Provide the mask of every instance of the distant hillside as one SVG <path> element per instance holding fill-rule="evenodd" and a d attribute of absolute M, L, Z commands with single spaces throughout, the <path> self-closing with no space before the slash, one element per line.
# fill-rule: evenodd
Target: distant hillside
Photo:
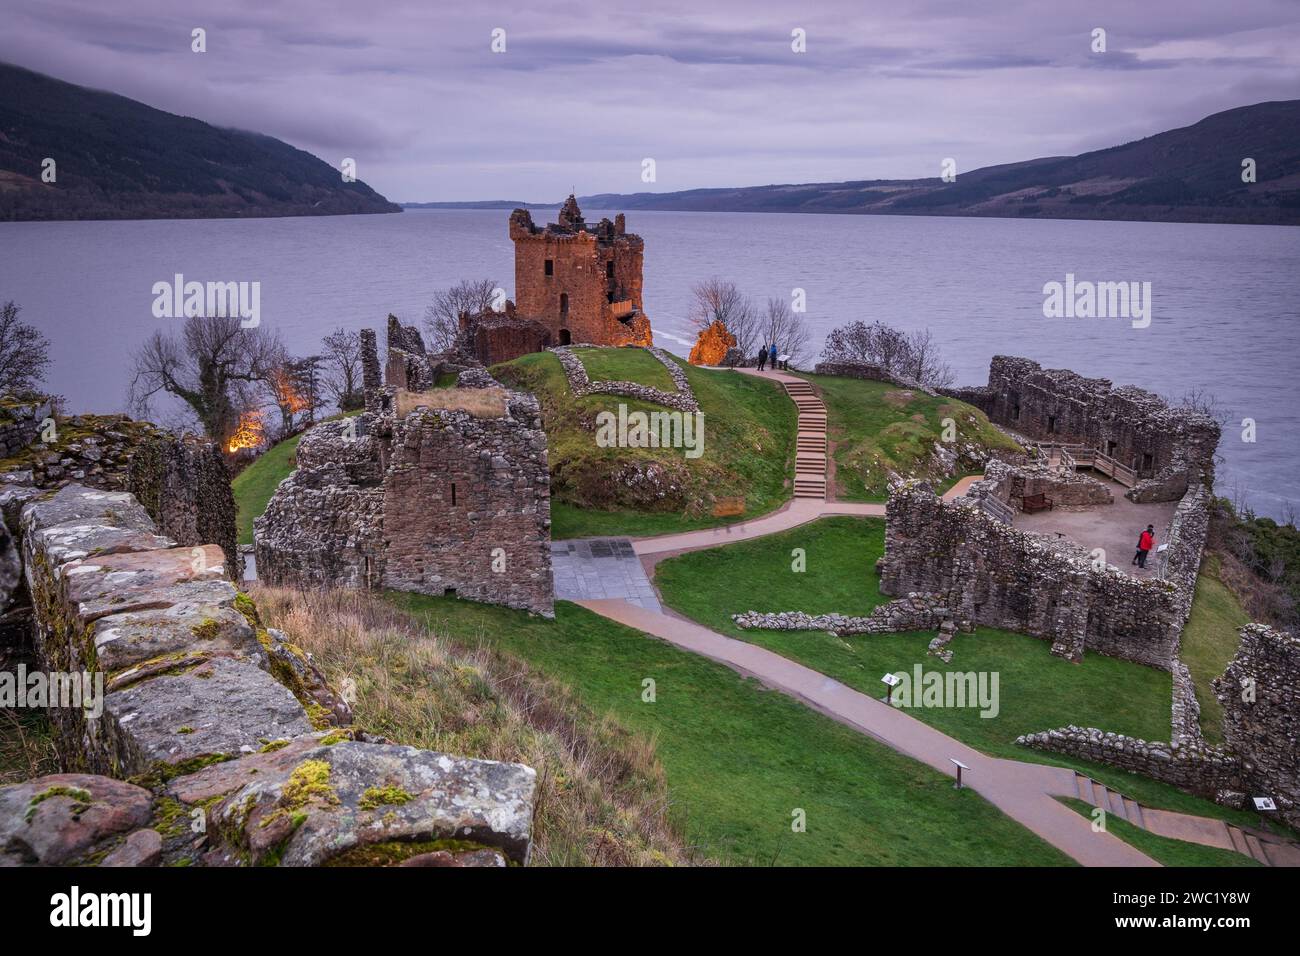
<path fill-rule="evenodd" d="M 1119 146 L 1075 156 L 1044 158 L 959 172 L 952 184 L 936 178 L 704 189 L 664 193 L 600 194 L 579 197 L 581 206 L 594 209 L 933 215 L 1283 224 L 1300 225 L 1300 99 L 1241 107 L 1212 115 L 1191 126 L 1162 133 Z M 1242 183 L 1242 159 L 1255 159 L 1257 183 Z"/>
<path fill-rule="evenodd" d="M 198 120 L 167 113 L 115 94 L 84 88 L 8 64 L 0 64 L 0 220 L 250 217 L 400 212 L 400 208 L 361 182 L 344 183 L 339 170 L 312 155 L 269 136 L 212 126 Z M 56 161 L 56 183 L 42 183 L 42 161 L 48 156 Z"/>

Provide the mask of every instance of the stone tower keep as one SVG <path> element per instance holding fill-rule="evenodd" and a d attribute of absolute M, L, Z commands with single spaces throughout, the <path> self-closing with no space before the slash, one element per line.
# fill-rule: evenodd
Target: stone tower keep
<path fill-rule="evenodd" d="M 558 222 L 537 228 L 527 210 L 517 209 L 510 215 L 509 230 L 515 249 L 515 314 L 538 323 L 550 333 L 551 344 L 587 343 L 616 346 L 653 344 L 650 323 L 642 308 L 643 239 L 625 231 L 624 215 L 592 225 L 586 224 L 574 196 L 570 195 L 558 214 Z"/>

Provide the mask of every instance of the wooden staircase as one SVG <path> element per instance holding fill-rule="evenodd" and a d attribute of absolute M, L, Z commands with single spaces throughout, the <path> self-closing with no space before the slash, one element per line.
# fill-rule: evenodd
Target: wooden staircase
<path fill-rule="evenodd" d="M 782 380 L 782 384 L 798 409 L 798 429 L 797 433 L 794 493 L 795 498 L 826 500 L 827 446 L 827 420 L 825 404 L 817 396 L 808 382 L 801 380 Z"/>
<path fill-rule="evenodd" d="M 1300 866 L 1300 849 L 1295 844 L 1280 842 L 1278 837 L 1260 830 L 1244 829 L 1228 822 L 1188 816 L 1174 812 L 1145 808 L 1132 799 L 1075 770 L 1075 785 L 1080 799 L 1138 827 L 1161 836 L 1233 850 L 1251 858 L 1265 866 Z M 1197 833 L 1179 824 L 1194 821 Z"/>

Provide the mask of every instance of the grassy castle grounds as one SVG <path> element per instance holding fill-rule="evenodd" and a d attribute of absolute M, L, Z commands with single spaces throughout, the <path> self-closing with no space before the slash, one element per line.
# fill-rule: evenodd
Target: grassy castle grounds
<path fill-rule="evenodd" d="M 335 681 L 352 676 L 364 690 L 364 725 L 398 742 L 527 762 L 539 768 L 546 794 L 538 825 L 539 862 L 562 864 L 603 862 L 840 865 L 1069 865 L 1072 861 L 969 790 L 954 791 L 947 777 L 749 678 L 565 601 L 557 602 L 555 620 L 445 597 L 411 594 L 302 596 L 261 588 L 259 599 Z M 1171 676 L 1164 671 L 1093 653 L 1076 665 L 1051 655 L 1048 642 L 988 627 L 955 636 L 951 664 L 926 654 L 932 631 L 839 637 L 828 633 L 739 629 L 730 615 L 751 610 L 863 615 L 890 599 L 879 592 L 875 566 L 884 549 L 884 520 L 838 515 L 764 537 L 666 558 L 652 569 L 662 601 L 672 611 L 724 635 L 759 645 L 866 694 L 881 697 L 885 672 L 996 672 L 1000 682 L 997 716 L 983 717 L 978 707 L 911 707 L 911 715 L 989 755 L 1074 768 L 1146 805 L 1252 825 L 1258 820 L 1141 776 L 1014 745 L 1018 735 L 1077 723 L 1155 741 L 1170 738 Z M 663 407 L 616 395 L 573 396 L 557 356 L 543 351 L 492 368 L 499 381 L 538 395 L 548 439 L 552 487 L 552 538 L 650 535 L 707 528 L 772 512 L 790 497 L 796 421 L 794 406 L 776 381 L 681 364 L 705 417 L 705 453 L 694 460 L 671 448 L 600 448 L 593 438 L 595 414 L 618 407 L 653 412 Z M 874 381 L 805 375 L 827 405 L 835 487 L 841 500 L 883 501 L 889 472 L 928 478 L 941 489 L 961 477 L 938 474 L 932 451 L 948 417 L 957 424 L 957 442 L 978 449 L 1016 447 L 970 405 Z M 1182 648 L 1200 694 L 1203 726 L 1213 742 L 1221 714 L 1208 686 L 1234 654 L 1236 627 L 1248 619 L 1207 557 Z M 241 540 L 250 541 L 252 521 L 293 466 L 296 437 L 273 447 L 234 480 Z M 576 348 L 591 381 L 628 381 L 670 391 L 674 383 L 662 364 L 642 349 Z M 1167 866 L 1250 865 L 1245 856 L 1158 837 L 1110 817 L 1113 833 Z M 540 726 L 519 710 L 545 699 L 556 703 Z M 730 498 L 743 500 L 743 513 L 723 516 L 714 505 Z M 343 619 L 342 638 L 315 621 Z M 790 828 L 796 812 L 806 813 L 806 832 Z M 805 570 L 791 567 L 800 548 Z"/>
<path fill-rule="evenodd" d="M 656 582 L 665 603 L 675 611 L 722 634 L 757 644 L 870 695 L 883 696 L 883 674 L 911 671 L 919 662 L 925 671 L 996 672 L 1000 675 L 1000 708 L 996 717 L 981 717 L 978 708 L 910 708 L 909 714 L 988 754 L 1026 761 L 1052 763 L 1077 769 L 1147 805 L 1215 817 L 1250 826 L 1259 824 L 1254 814 L 1231 810 L 1138 775 L 1015 746 L 1017 735 L 1068 725 L 1092 726 L 1149 740 L 1168 740 L 1170 733 L 1171 678 L 1168 672 L 1092 653 L 1077 665 L 1051 655 L 1048 641 L 987 627 L 957 635 L 948 648 L 955 654 L 949 665 L 926 653 L 933 631 L 840 637 L 823 632 L 740 629 L 730 615 L 750 610 L 864 615 L 890 598 L 880 595 L 874 566 L 884 547 L 884 522 L 876 518 L 830 517 L 777 534 L 666 559 L 657 565 Z M 792 572 L 792 550 L 804 548 L 807 571 Z M 1213 613 L 1198 590 L 1193 618 Z M 1220 635 L 1219 626 L 1206 621 L 1203 627 Z"/>

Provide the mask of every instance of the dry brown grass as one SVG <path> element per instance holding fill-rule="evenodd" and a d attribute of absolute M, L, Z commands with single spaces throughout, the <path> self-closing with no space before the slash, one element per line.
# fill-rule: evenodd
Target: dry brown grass
<path fill-rule="evenodd" d="M 498 387 L 481 388 L 454 388 L 434 389 L 423 392 L 397 391 L 395 399 L 397 417 L 404 417 L 418 407 L 466 411 L 477 418 L 503 418 L 507 411 L 506 390 Z"/>
<path fill-rule="evenodd" d="M 59 762 L 48 719 L 43 710 L 28 710 L 0 709 L 0 786 L 17 783 L 31 778 L 60 772 Z"/>
<path fill-rule="evenodd" d="M 651 742 L 631 734 L 610 718 L 596 716 L 583 708 L 570 690 L 530 670 L 526 664 L 484 648 L 465 648 L 439 637 L 390 606 L 360 591 L 300 592 L 259 587 L 252 592 L 265 623 L 286 631 L 290 640 L 307 650 L 335 687 L 348 677 L 356 682 L 355 726 L 397 742 L 465 756 L 526 763 L 538 770 L 539 794 L 534 830 L 534 865 L 658 865 L 692 863 L 677 831 L 668 823 L 668 797 L 664 774 Z"/>

